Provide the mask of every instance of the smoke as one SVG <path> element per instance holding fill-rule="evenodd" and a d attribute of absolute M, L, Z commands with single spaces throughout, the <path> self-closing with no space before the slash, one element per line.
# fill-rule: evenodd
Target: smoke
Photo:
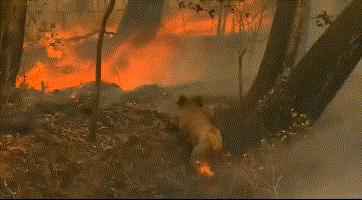
<path fill-rule="evenodd" d="M 362 193 L 362 140 L 361 135 L 362 126 L 359 122 L 361 118 L 360 100 L 362 96 L 361 90 L 362 80 L 360 76 L 362 72 L 362 63 L 361 61 L 339 92 L 333 101 L 329 105 L 319 120 L 310 131 L 310 136 L 311 137 L 299 142 L 289 150 L 290 157 L 286 164 L 295 169 L 289 180 L 289 184 L 286 194 L 301 197 L 361 197 Z M 329 1 L 322 0 L 318 1 L 312 1 L 312 15 L 317 13 L 323 9 L 330 13 L 334 18 L 341 12 L 348 2 L 337 1 L 332 3 Z M 310 20 L 311 26 L 308 47 L 315 42 L 325 29 L 321 29 L 317 27 Z"/>
<path fill-rule="evenodd" d="M 362 84 L 361 73 L 362 75 L 362 62 L 360 62 L 344 85 L 322 115 L 318 122 L 308 132 L 308 137 L 300 140 L 294 145 L 283 150 L 287 151 L 287 157 L 279 159 L 277 164 L 283 166 L 284 171 L 280 172 L 284 178 L 279 193 L 281 197 L 361 197 L 362 193 L 362 140 L 361 136 L 362 126 L 360 122 L 361 116 L 361 103 L 362 91 L 360 87 Z M 210 82 L 204 87 L 194 91 L 206 95 L 221 95 L 234 96 L 238 95 L 237 74 L 237 48 L 228 48 L 228 44 L 224 43 L 222 48 L 217 53 L 208 48 L 209 64 L 210 69 L 206 72 L 204 78 Z M 246 90 L 255 76 L 257 70 L 258 62 L 262 57 L 264 49 L 263 44 L 259 44 L 253 60 L 244 59 L 244 79 Z M 347 2 L 312 1 L 312 6 L 311 17 L 319 13 L 322 9 L 326 9 L 329 14 L 335 18 L 343 9 L 348 3 Z M 314 22 L 310 17 L 310 25 L 308 45 L 309 48 L 320 36 L 327 27 L 322 28 L 315 26 Z M 231 131 L 226 134 L 233 134 Z"/>
<path fill-rule="evenodd" d="M 312 197 L 333 197 L 340 196 L 357 197 L 362 195 L 362 148 L 361 134 L 362 126 L 360 122 L 361 114 L 360 103 L 362 95 L 361 91 L 362 80 L 360 76 L 362 72 L 362 62 L 359 66 L 355 70 L 323 114 L 321 118 L 310 131 L 309 137 L 298 142 L 293 146 L 287 149 L 289 157 L 281 159 L 279 164 L 288 169 L 284 174 L 283 185 L 280 192 L 282 196 Z M 158 83 L 169 85 L 187 83 L 195 79 L 203 84 L 195 84 L 195 87 L 188 87 L 186 93 L 207 96 L 238 96 L 238 82 L 237 78 L 238 68 L 237 55 L 239 48 L 239 38 L 235 37 L 224 38 L 219 44 L 207 37 L 201 37 L 208 33 L 214 33 L 207 27 L 196 34 L 192 27 L 203 27 L 201 21 L 187 26 L 173 27 L 165 26 L 167 30 L 172 30 L 174 35 L 179 35 L 179 29 L 183 36 L 190 34 L 195 37 L 185 39 L 179 37 L 175 48 L 175 40 L 163 41 L 141 51 L 130 51 L 131 61 L 135 62 L 135 66 L 146 66 L 139 68 L 130 68 L 124 76 L 123 80 L 130 80 L 134 81 L 144 73 L 157 69 L 164 72 L 163 63 L 157 62 L 160 58 L 164 61 L 170 51 L 159 44 L 172 44 L 171 48 L 173 61 L 165 64 L 173 69 L 157 81 L 149 80 L 146 75 L 147 84 Z M 259 63 L 262 58 L 266 43 L 267 33 L 259 36 L 266 41 L 256 45 L 255 51 L 248 51 L 244 59 L 244 92 L 250 86 L 258 70 Z M 317 15 L 322 8 L 326 9 L 328 13 L 335 16 L 341 11 L 343 7 L 335 5 L 329 0 L 312 1 L 311 17 Z M 309 40 L 307 46 L 309 47 L 315 42 L 325 29 L 316 27 L 310 17 Z M 94 43 L 91 49 L 87 46 L 88 51 L 94 52 Z M 155 60 L 155 64 L 150 67 L 150 60 Z M 59 80 L 64 81 L 64 76 L 59 76 Z M 75 80 L 79 80 L 81 76 L 75 76 Z M 34 59 L 40 56 L 28 56 Z M 146 59 L 153 54 L 152 59 Z M 235 118 L 235 114 L 228 116 Z M 154 73 L 149 73 L 152 78 Z M 109 65 L 113 67 L 112 61 Z M 124 48 L 129 51 L 129 47 Z M 122 62 L 117 58 L 117 62 Z M 175 25 L 174 21 L 171 25 Z M 126 54 L 122 51 L 122 55 Z"/>
<path fill-rule="evenodd" d="M 360 62 L 356 69 L 339 92 L 336 97 L 330 104 L 321 118 L 310 131 L 310 137 L 299 142 L 289 150 L 289 158 L 286 164 L 293 168 L 293 173 L 288 179 L 289 186 L 286 193 L 293 196 L 304 197 L 357 197 L 362 195 L 362 140 L 361 135 L 362 126 L 359 122 L 361 118 L 360 101 L 362 94 L 360 88 L 362 81 L 360 75 L 362 72 L 362 63 Z"/>

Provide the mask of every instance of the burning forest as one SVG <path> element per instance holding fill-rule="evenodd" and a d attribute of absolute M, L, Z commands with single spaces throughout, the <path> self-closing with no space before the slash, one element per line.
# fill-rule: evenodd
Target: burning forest
<path fill-rule="evenodd" d="M 7 0 L 0 3 L 0 198 L 234 198 L 361 197 L 360 166 L 359 118 L 360 84 L 362 45 L 362 0 L 316 0 L 123 0 Z"/>

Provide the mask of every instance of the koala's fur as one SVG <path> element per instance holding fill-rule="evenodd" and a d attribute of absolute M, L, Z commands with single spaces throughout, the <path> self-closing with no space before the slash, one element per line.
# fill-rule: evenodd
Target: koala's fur
<path fill-rule="evenodd" d="M 187 141 L 191 143 L 192 147 L 193 147 L 191 155 L 191 164 L 194 166 L 201 162 L 207 162 L 210 156 L 215 154 L 221 152 L 223 148 L 223 139 L 220 131 L 214 124 L 212 115 L 210 111 L 203 105 L 202 98 L 197 96 L 190 99 L 182 95 L 179 98 L 177 103 L 179 108 L 178 117 L 178 126 L 185 134 Z"/>

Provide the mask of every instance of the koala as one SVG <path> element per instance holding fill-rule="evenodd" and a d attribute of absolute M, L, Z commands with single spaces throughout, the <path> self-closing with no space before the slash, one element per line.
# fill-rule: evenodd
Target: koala
<path fill-rule="evenodd" d="M 198 171 L 201 163 L 208 163 L 210 157 L 219 153 L 223 150 L 223 139 L 220 131 L 215 125 L 213 120 L 213 116 L 211 111 L 203 105 L 203 101 L 200 96 L 196 96 L 192 98 L 188 98 L 182 94 L 177 101 L 178 109 L 178 128 L 183 132 L 186 139 L 192 146 L 192 151 L 190 161 L 192 166 Z"/>

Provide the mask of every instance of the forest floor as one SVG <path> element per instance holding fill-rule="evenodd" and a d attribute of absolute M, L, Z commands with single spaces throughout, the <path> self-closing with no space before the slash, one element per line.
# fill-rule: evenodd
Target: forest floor
<path fill-rule="evenodd" d="M 5 117 L 0 118 L 0 198 L 23 197 L 86 197 L 90 198 L 111 197 L 154 197 L 158 198 L 193 197 L 272 197 L 278 194 L 282 178 L 280 166 L 276 166 L 274 155 L 282 156 L 274 145 L 265 145 L 252 151 L 230 155 L 226 150 L 223 157 L 214 165 L 215 177 L 200 177 L 193 172 L 189 165 L 190 147 L 178 134 L 177 130 L 172 123 L 171 106 L 167 106 L 163 108 L 157 106 L 162 100 L 168 99 L 170 105 L 174 103 L 174 98 L 169 95 L 169 91 L 155 86 L 151 86 L 128 93 L 119 90 L 119 96 L 103 98 L 110 101 L 103 104 L 97 132 L 98 138 L 96 143 L 88 142 L 88 122 L 90 111 L 89 99 L 84 91 L 77 89 L 70 91 L 62 91 L 51 95 L 28 91 L 22 92 L 22 100 L 11 104 Z M 214 98 L 214 105 L 230 104 L 221 98 Z M 24 104 L 31 107 L 31 111 L 24 111 Z M 107 85 L 114 95 L 115 87 Z M 83 87 L 86 92 L 89 88 Z"/>

